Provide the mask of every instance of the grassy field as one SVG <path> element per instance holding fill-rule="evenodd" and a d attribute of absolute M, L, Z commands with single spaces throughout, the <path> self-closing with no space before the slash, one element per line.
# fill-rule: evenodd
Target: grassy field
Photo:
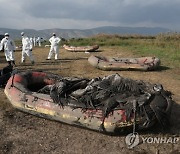
<path fill-rule="evenodd" d="M 172 92 L 172 97 L 175 102 L 172 108 L 172 114 L 169 116 L 170 120 L 170 129 L 165 131 L 160 128 L 159 126 L 143 132 L 137 132 L 144 137 L 166 137 L 179 136 L 180 134 L 180 82 L 180 52 L 179 43 L 180 39 L 175 37 L 175 34 L 169 38 L 169 34 L 162 34 L 158 36 L 140 36 L 136 35 L 132 36 L 100 35 L 93 37 L 81 39 L 72 39 L 67 42 L 62 42 L 60 50 L 60 60 L 56 61 L 46 61 L 49 49 L 44 47 L 47 42 L 44 43 L 42 47 L 35 47 L 33 50 L 33 54 L 36 62 L 33 66 L 28 59 L 24 65 L 20 64 L 21 55 L 21 51 L 16 51 L 15 54 L 17 67 L 19 71 L 35 70 L 55 73 L 64 76 L 74 76 L 90 78 L 98 77 L 102 77 L 116 73 L 118 73 L 122 76 L 138 80 L 142 80 L 154 83 L 159 83 L 163 85 L 164 89 Z M 128 134 L 123 134 L 119 136 L 109 136 L 96 132 L 52 121 L 21 112 L 13 108 L 7 99 L 2 88 L 0 91 L 1 102 L 0 100 L 0 153 L 4 154 L 35 153 L 50 153 L 57 154 L 61 153 L 74 154 L 95 154 L 117 154 L 121 153 L 128 154 L 147 154 L 172 154 L 179 153 L 180 146 L 179 142 L 176 144 L 158 144 L 154 143 L 150 144 L 146 143 L 140 144 L 132 150 L 128 149 L 125 143 L 125 136 Z M 156 71 L 145 72 L 135 71 L 103 71 L 95 68 L 90 65 L 87 60 L 91 54 L 96 55 L 100 55 L 116 57 L 129 57 L 152 56 L 158 56 L 161 60 L 161 67 Z M 98 52 L 87 54 L 83 52 L 69 52 L 62 48 L 63 43 L 67 43 L 71 45 L 87 45 L 98 44 L 100 47 Z M 4 57 L 4 53 L 0 53 L 0 69 L 7 65 Z"/>
<path fill-rule="evenodd" d="M 67 41 L 64 41 L 60 44 L 68 44 L 76 46 L 80 46 L 93 45 L 97 44 L 102 47 L 122 47 L 125 49 L 131 50 L 132 51 L 134 55 L 141 56 L 154 56 L 158 57 L 162 60 L 164 65 L 166 65 L 170 67 L 176 67 L 180 68 L 180 34 L 178 33 L 163 33 L 155 36 L 151 36 L 133 35 L 114 35 L 100 34 L 92 37 L 86 38 L 71 39 Z M 21 45 L 21 41 L 17 40 L 15 41 L 17 45 Z M 41 45 L 44 46 L 45 44 L 49 44 L 48 40 Z"/>
<path fill-rule="evenodd" d="M 96 35 L 98 36 L 82 39 L 71 39 L 69 43 L 69 44 L 77 46 L 98 44 L 100 46 L 111 46 L 122 47 L 129 50 L 132 50 L 133 54 L 134 54 L 138 56 L 154 56 L 158 57 L 162 60 L 164 65 L 166 65 L 170 67 L 180 67 L 180 34 L 168 33 L 166 34 L 160 34 L 156 36 L 150 36 L 130 35 L 121 36 L 119 35 Z"/>

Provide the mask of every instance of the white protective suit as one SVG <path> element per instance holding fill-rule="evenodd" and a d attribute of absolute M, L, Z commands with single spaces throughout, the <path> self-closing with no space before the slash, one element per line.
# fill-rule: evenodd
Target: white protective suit
<path fill-rule="evenodd" d="M 59 44 L 61 40 L 59 37 L 53 36 L 49 39 L 49 40 L 51 44 L 51 46 L 48 57 L 47 59 L 51 59 L 52 54 L 55 53 L 55 59 L 56 61 L 59 57 Z"/>
<path fill-rule="evenodd" d="M 40 48 L 41 45 L 41 38 L 39 36 L 36 41 L 38 44 Z"/>
<path fill-rule="evenodd" d="M 14 61 L 14 51 L 16 47 L 15 48 L 15 44 L 13 40 L 8 37 L 6 37 L 1 40 L 0 50 L 3 50 L 4 49 L 5 56 L 7 61 L 9 62 L 10 61 Z"/>
<path fill-rule="evenodd" d="M 32 44 L 33 47 L 33 38 L 31 37 L 29 38 Z"/>
<path fill-rule="evenodd" d="M 33 44 L 35 48 L 36 45 L 36 37 L 33 37 Z"/>
<path fill-rule="evenodd" d="M 32 53 L 32 49 L 33 45 L 29 38 L 26 36 L 22 36 L 22 57 L 21 61 L 22 63 L 25 62 L 26 54 L 30 59 L 32 64 L 33 62 L 34 64 L 34 59 Z"/>

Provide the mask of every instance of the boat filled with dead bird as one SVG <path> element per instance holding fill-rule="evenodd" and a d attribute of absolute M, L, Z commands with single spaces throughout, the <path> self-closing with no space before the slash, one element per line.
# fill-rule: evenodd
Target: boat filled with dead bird
<path fill-rule="evenodd" d="M 74 77 L 63 77 L 55 74 L 42 72 L 28 72 L 15 73 L 9 80 L 5 88 L 5 93 L 11 104 L 17 109 L 42 117 L 47 118 L 72 125 L 80 126 L 105 133 L 116 133 L 122 130 L 135 125 L 137 130 L 149 128 L 158 122 L 165 128 L 168 123 L 168 119 L 171 109 L 172 100 L 170 92 L 163 89 L 163 86 L 159 84 L 153 84 L 139 80 L 134 80 L 120 76 L 119 74 L 115 74 L 103 77 L 99 77 L 91 79 Z"/>

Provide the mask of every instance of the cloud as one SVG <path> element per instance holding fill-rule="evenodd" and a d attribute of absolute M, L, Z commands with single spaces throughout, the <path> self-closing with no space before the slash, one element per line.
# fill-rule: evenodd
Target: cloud
<path fill-rule="evenodd" d="M 139 0 L 90 0 L 92 1 L 83 0 L 28 0 L 28 2 L 23 0 L 0 0 L 1 4 L 0 9 L 0 20 L 6 23 L 1 25 L 10 25 L 12 20 L 14 22 L 14 26 L 25 27 L 40 29 L 43 27 L 47 26 L 47 28 L 89 28 L 106 25 L 132 26 L 138 25 L 141 26 L 158 26 L 171 28 L 171 29 L 180 27 L 180 22 L 179 18 L 180 12 L 180 0 L 153 0 L 149 1 Z M 7 5 L 9 7 L 3 7 Z M 6 12 L 3 16 L 3 12 Z"/>

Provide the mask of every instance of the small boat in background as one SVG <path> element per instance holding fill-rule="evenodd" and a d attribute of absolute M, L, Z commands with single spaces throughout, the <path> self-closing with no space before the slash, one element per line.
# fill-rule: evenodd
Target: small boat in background
<path fill-rule="evenodd" d="M 66 51 L 77 52 L 91 52 L 95 51 L 100 47 L 98 45 L 90 46 L 76 46 L 78 47 L 73 46 L 63 45 L 64 49 L 68 50 Z"/>
<path fill-rule="evenodd" d="M 92 55 L 88 58 L 88 62 L 93 66 L 99 69 L 108 71 L 113 70 L 117 70 L 115 71 L 122 70 L 140 70 L 145 71 L 156 70 L 160 64 L 160 59 L 155 57 L 149 57 L 131 58 L 113 58 L 101 56 L 96 56 Z"/>

